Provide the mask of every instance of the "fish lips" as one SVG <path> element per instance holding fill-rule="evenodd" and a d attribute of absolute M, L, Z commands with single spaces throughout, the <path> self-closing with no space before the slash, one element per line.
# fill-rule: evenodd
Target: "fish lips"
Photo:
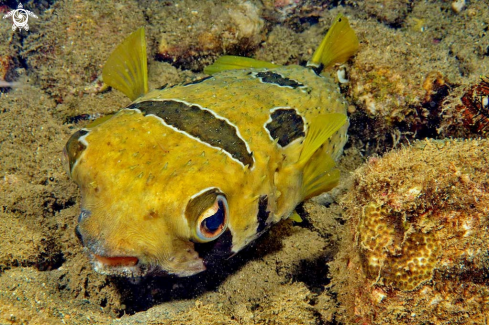
<path fill-rule="evenodd" d="M 95 248 L 93 244 L 83 248 L 89 257 L 93 268 L 97 272 L 106 275 L 128 277 L 159 276 L 163 276 L 172 274 L 181 277 L 191 276 L 206 270 L 203 260 L 194 252 L 194 257 L 184 261 L 174 261 L 171 256 L 167 261 L 169 264 L 168 268 L 158 263 L 146 263 L 143 258 L 119 254 L 112 254 L 102 253 L 100 249 Z"/>
<path fill-rule="evenodd" d="M 194 249 L 192 242 L 180 240 L 179 256 L 171 256 L 162 262 L 163 265 L 157 262 L 146 262 L 144 256 L 134 256 L 119 252 L 112 252 L 104 247 L 103 243 L 83 235 L 80 226 L 76 226 L 75 231 L 76 236 L 84 247 L 85 253 L 89 256 L 93 269 L 97 272 L 105 275 L 109 275 L 127 277 L 162 276 L 170 274 L 182 277 L 191 276 L 207 269 L 203 260 Z"/>

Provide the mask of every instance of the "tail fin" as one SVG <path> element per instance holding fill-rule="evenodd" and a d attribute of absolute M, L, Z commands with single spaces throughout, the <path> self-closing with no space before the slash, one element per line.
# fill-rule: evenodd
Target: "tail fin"
<path fill-rule="evenodd" d="M 326 68 L 336 63 L 341 63 L 347 60 L 358 50 L 359 44 L 358 38 L 353 30 L 350 26 L 347 18 L 341 14 L 338 14 L 333 24 L 308 63 L 308 66 L 314 67 L 318 67 L 322 64 Z"/>
<path fill-rule="evenodd" d="M 144 27 L 141 27 L 126 38 L 112 53 L 109 57 L 102 71 L 102 75 L 104 83 L 122 92 L 133 101 L 148 92 L 147 59 Z"/>

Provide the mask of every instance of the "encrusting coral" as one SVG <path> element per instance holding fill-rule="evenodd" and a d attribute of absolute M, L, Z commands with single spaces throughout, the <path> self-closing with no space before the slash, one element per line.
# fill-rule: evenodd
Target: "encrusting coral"
<path fill-rule="evenodd" d="M 399 151 L 394 151 L 381 158 L 371 158 L 368 164 L 356 171 L 353 189 L 346 197 L 343 203 L 346 209 L 346 231 L 337 258 L 330 264 L 333 288 L 337 292 L 340 305 L 340 320 L 346 323 L 377 324 L 476 324 L 484 323 L 489 303 L 489 287 L 486 282 L 489 259 L 487 252 L 489 244 L 489 177 L 487 170 L 489 155 L 489 141 L 485 140 L 430 140 L 420 142 Z"/>

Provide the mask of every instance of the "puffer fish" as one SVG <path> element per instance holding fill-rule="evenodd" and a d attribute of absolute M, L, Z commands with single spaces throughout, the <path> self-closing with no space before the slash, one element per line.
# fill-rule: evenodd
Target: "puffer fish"
<path fill-rule="evenodd" d="M 223 56 L 205 70 L 210 76 L 191 83 L 148 91 L 146 48 L 143 27 L 133 33 L 113 51 L 102 71 L 103 82 L 125 93 L 133 102 L 113 115 L 101 119 L 73 134 L 64 148 L 65 164 L 69 174 L 81 190 L 81 209 L 76 232 L 90 257 L 95 270 L 103 274 L 127 276 L 162 275 L 190 276 L 205 270 L 210 260 L 220 256 L 230 256 L 240 251 L 263 233 L 272 225 L 286 218 L 299 218 L 294 209 L 302 201 L 331 189 L 338 183 L 339 175 L 335 162 L 341 154 L 347 138 L 348 119 L 346 114 L 347 104 L 334 80 L 319 73 L 320 67 L 346 61 L 358 49 L 358 40 L 346 17 L 339 14 L 307 66 L 281 66 L 248 58 Z"/>

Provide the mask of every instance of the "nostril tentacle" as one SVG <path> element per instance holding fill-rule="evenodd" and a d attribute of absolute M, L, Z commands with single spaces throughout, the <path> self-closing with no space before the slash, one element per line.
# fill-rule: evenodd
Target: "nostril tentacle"
<path fill-rule="evenodd" d="M 82 208 L 80 215 L 78 217 L 78 223 L 80 223 L 91 215 L 91 212 L 89 210 L 83 209 Z"/>

